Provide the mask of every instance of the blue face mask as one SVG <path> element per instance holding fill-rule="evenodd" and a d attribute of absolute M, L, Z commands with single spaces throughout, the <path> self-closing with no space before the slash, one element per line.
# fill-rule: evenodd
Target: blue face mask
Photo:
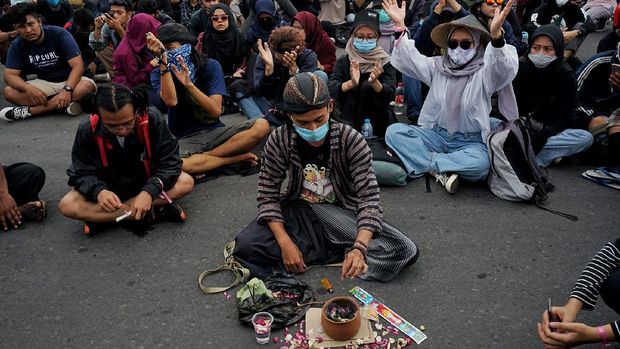
<path fill-rule="evenodd" d="M 321 126 L 313 131 L 304 128 L 296 125 L 294 122 L 293 126 L 296 132 L 305 140 L 312 143 L 321 141 L 325 138 L 329 129 L 329 122 L 327 122 Z"/>
<path fill-rule="evenodd" d="M 379 17 L 379 21 L 382 25 L 383 24 L 390 22 L 391 20 L 390 16 L 389 16 L 385 10 L 382 9 L 378 11 Z"/>
<path fill-rule="evenodd" d="M 57 6 L 60 2 L 60 0 L 48 0 L 48 3 L 52 6 Z"/>
<path fill-rule="evenodd" d="M 377 39 L 364 39 L 354 38 L 353 43 L 353 45 L 358 52 L 363 54 L 371 52 L 371 51 L 377 47 Z"/>

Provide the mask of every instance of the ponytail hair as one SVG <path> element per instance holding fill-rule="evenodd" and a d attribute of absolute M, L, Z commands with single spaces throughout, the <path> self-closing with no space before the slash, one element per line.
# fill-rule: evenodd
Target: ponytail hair
<path fill-rule="evenodd" d="M 91 114 L 99 114 L 99 110 L 103 109 L 109 112 L 116 112 L 129 104 L 133 106 L 136 113 L 140 115 L 146 113 L 149 103 L 149 96 L 148 91 L 150 87 L 145 84 L 139 85 L 132 90 L 125 86 L 117 84 L 108 84 L 99 86 L 97 92 L 86 95 L 80 102 L 84 111 Z"/>

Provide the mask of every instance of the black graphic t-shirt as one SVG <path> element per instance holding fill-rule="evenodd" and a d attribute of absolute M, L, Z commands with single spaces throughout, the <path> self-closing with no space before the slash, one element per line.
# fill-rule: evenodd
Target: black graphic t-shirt
<path fill-rule="evenodd" d="M 300 198 L 312 203 L 332 203 L 336 201 L 335 195 L 331 181 L 329 177 L 330 173 L 329 165 L 330 145 L 328 139 L 320 147 L 314 147 L 302 138 L 298 136 L 297 147 L 301 162 L 303 166 L 303 179 L 302 190 Z"/>
<path fill-rule="evenodd" d="M 62 28 L 53 26 L 43 26 L 44 38 L 43 42 L 38 45 L 27 41 L 20 37 L 16 38 L 11 45 L 8 54 L 6 68 L 20 70 L 22 77 L 32 74 L 36 74 L 38 79 L 54 82 L 63 82 L 67 80 L 71 70 L 68 61 L 80 55 L 80 51 L 76 42 L 69 32 Z"/>

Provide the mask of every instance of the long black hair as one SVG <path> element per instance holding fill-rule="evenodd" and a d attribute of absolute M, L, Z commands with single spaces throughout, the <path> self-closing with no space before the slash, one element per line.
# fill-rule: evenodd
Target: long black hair
<path fill-rule="evenodd" d="M 117 84 L 107 84 L 99 86 L 97 92 L 86 95 L 81 101 L 82 107 L 85 112 L 93 114 L 99 114 L 99 109 L 103 109 L 109 112 L 116 112 L 129 104 L 133 105 L 135 112 L 142 114 L 146 113 L 149 103 L 149 96 L 148 92 L 149 88 L 147 85 L 143 84 L 137 86 L 132 90 L 125 86 Z"/>

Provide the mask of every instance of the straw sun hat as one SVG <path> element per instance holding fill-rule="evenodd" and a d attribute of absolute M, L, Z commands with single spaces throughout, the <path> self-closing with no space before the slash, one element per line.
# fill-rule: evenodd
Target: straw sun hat
<path fill-rule="evenodd" d="M 442 24 L 434 28 L 431 33 L 431 37 L 434 43 L 443 49 L 447 49 L 448 35 L 455 28 L 462 27 L 473 31 L 477 31 L 481 33 L 481 43 L 475 43 L 484 45 L 491 41 L 491 36 L 487 30 L 474 15 L 469 15 L 456 20 Z"/>

